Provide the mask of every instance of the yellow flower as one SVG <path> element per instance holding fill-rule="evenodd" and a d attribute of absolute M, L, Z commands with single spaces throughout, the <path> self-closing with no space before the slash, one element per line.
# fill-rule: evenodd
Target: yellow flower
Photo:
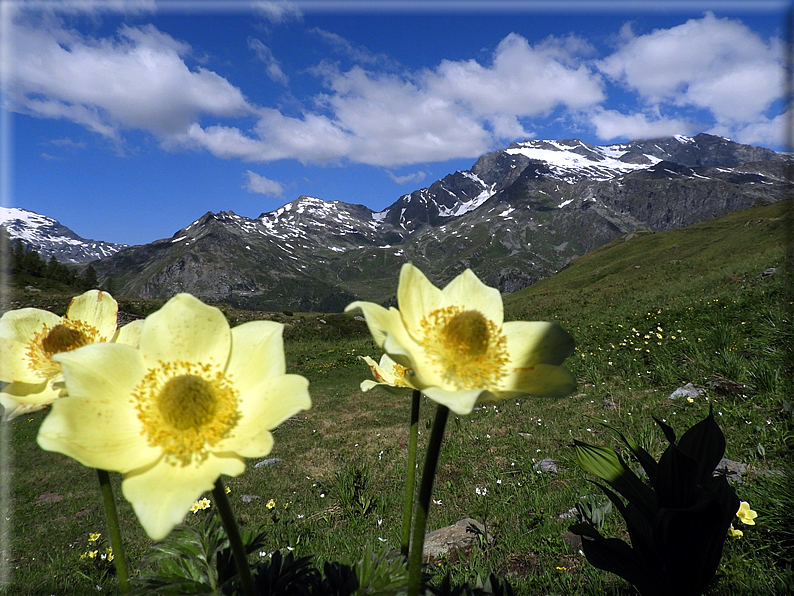
<path fill-rule="evenodd" d="M 231 488 L 229 486 L 225 486 L 224 490 L 225 494 L 230 494 L 231 492 Z"/>
<path fill-rule="evenodd" d="M 238 476 L 245 470 L 244 458 L 266 456 L 272 449 L 273 439 L 270 431 L 297 412 L 311 407 L 307 381 L 303 376 L 286 374 L 281 324 L 269 321 L 253 321 L 231 329 L 221 311 L 187 294 L 178 294 L 145 320 L 141 330 L 139 349 L 116 343 L 93 344 L 54 357 L 62 365 L 68 396 L 58 400 L 38 431 L 38 443 L 43 449 L 61 452 L 87 466 L 123 473 L 122 493 L 132 505 L 147 534 L 155 540 L 163 539 L 182 518 L 194 500 L 213 487 L 219 475 Z"/>
<path fill-rule="evenodd" d="M 91 542 L 95 542 L 101 537 L 101 533 L 89 533 L 89 536 L 88 541 Z"/>
<path fill-rule="evenodd" d="M 211 505 L 211 501 L 206 497 L 201 499 L 194 502 L 190 507 L 190 511 L 195 514 L 200 510 L 204 510 L 208 509 Z"/>
<path fill-rule="evenodd" d="M 61 365 L 52 358 L 55 354 L 72 350 L 94 342 L 120 341 L 130 343 L 135 342 L 134 324 L 128 331 L 117 330 L 117 302 L 107 293 L 92 289 L 71 300 L 65 316 L 61 317 L 45 310 L 34 308 L 24 308 L 6 312 L 0 319 L 0 382 L 7 383 L 0 391 L 0 403 L 4 410 L 3 418 L 7 420 L 47 407 L 60 396 L 62 388 Z"/>
<path fill-rule="evenodd" d="M 398 394 L 411 392 L 415 389 L 406 378 L 408 371 L 406 367 L 397 363 L 386 354 L 383 354 L 378 364 L 369 356 L 359 357 L 366 362 L 376 380 L 366 380 L 362 381 L 360 386 L 361 390 L 366 392 L 375 387 L 379 387 Z"/>
<path fill-rule="evenodd" d="M 728 533 L 729 536 L 737 539 L 742 537 L 743 535 L 743 531 L 734 529 L 733 525 L 731 523 Z"/>
<path fill-rule="evenodd" d="M 736 514 L 743 523 L 747 525 L 756 525 L 754 520 L 758 514 L 754 511 L 750 509 L 749 503 L 745 501 L 741 501 L 739 510 Z"/>
<path fill-rule="evenodd" d="M 267 502 L 266 507 L 268 510 L 272 510 L 276 505 L 276 503 L 274 499 L 271 499 Z"/>
<path fill-rule="evenodd" d="M 574 351 L 574 340 L 557 324 L 542 322 L 503 322 L 503 305 L 499 291 L 482 283 L 470 269 L 465 271 L 442 289 L 437 288 L 412 264 L 402 266 L 397 294 L 399 310 L 361 301 L 351 303 L 345 310 L 361 309 L 376 344 L 393 360 L 407 369 L 405 383 L 422 391 L 428 397 L 461 415 L 469 414 L 478 401 L 494 401 L 526 394 L 545 396 L 561 396 L 569 394 L 576 386 L 574 376 L 559 364 Z"/>

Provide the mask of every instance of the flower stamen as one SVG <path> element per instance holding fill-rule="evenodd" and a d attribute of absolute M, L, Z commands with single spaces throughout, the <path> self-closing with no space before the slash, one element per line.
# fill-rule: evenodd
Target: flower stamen
<path fill-rule="evenodd" d="M 26 354 L 29 359 L 29 367 L 38 373 L 50 378 L 60 373 L 60 365 L 52 360 L 52 356 L 59 353 L 71 351 L 83 346 L 105 340 L 99 336 L 99 331 L 93 326 L 80 320 L 74 320 L 63 317 L 56 325 L 50 327 L 45 324 L 40 331 L 35 334 L 27 344 Z"/>
<path fill-rule="evenodd" d="M 228 436 L 239 420 L 238 395 L 229 378 L 221 370 L 213 370 L 210 365 L 190 363 L 182 361 L 161 362 L 147 372 L 140 384 L 133 391 L 133 403 L 148 439 L 149 445 L 161 448 L 170 464 L 188 465 L 194 458 L 199 462 L 205 460 L 209 449 Z"/>
<path fill-rule="evenodd" d="M 505 368 L 508 361 L 507 340 L 500 327 L 477 310 L 465 310 L 458 306 L 449 306 L 431 312 L 421 321 L 422 337 L 420 342 L 430 357 L 439 368 L 442 378 L 459 389 L 484 388 L 496 388 L 500 380 L 505 374 Z"/>

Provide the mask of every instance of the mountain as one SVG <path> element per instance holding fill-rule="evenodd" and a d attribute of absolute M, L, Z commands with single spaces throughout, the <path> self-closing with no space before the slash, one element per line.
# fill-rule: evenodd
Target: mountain
<path fill-rule="evenodd" d="M 60 263 L 85 263 L 109 256 L 126 247 L 126 245 L 84 239 L 56 220 L 25 209 L 0 207 L 0 226 L 6 229 L 12 240 L 19 239 L 30 249 L 37 251 L 45 261 L 54 256 Z"/>
<path fill-rule="evenodd" d="M 701 134 L 602 146 L 591 145 L 575 139 L 552 141 L 527 141 L 481 156 L 469 170 L 455 172 L 420 190 L 402 196 L 384 211 L 374 212 L 364 206 L 303 196 L 280 208 L 251 219 L 230 212 L 208 213 L 167 239 L 125 249 L 94 263 L 101 280 L 110 277 L 123 294 L 163 299 L 179 291 L 189 291 L 205 299 L 225 301 L 239 307 L 260 309 L 339 310 L 355 297 L 385 303 L 392 301 L 398 267 L 409 259 L 441 285 L 469 266 L 487 283 L 509 293 L 557 272 L 573 259 L 629 233 L 686 227 L 740 209 L 778 201 L 791 187 L 785 176 L 788 157 L 767 149 L 739 144 L 714 135 Z"/>

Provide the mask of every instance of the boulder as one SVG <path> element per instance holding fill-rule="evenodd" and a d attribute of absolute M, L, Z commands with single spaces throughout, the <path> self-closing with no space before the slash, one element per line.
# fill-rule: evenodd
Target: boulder
<path fill-rule="evenodd" d="M 433 563 L 441 559 L 453 562 L 468 556 L 472 549 L 483 539 L 488 544 L 493 544 L 493 539 L 481 523 L 471 518 L 466 518 L 458 521 L 454 524 L 426 534 L 423 552 L 423 558 L 425 562 Z"/>

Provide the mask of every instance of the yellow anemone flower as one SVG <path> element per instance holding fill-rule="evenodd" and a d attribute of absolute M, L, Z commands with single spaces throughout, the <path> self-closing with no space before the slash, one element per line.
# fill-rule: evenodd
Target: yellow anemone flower
<path fill-rule="evenodd" d="M 743 523 L 747 525 L 756 525 L 754 520 L 758 514 L 750 508 L 749 503 L 745 501 L 740 501 L 740 507 L 736 514 Z"/>
<path fill-rule="evenodd" d="M 393 393 L 402 394 L 407 392 L 411 392 L 415 389 L 406 378 L 408 369 L 396 362 L 386 354 L 383 354 L 378 364 L 375 360 L 368 356 L 359 357 L 366 362 L 376 380 L 375 381 L 367 379 L 361 382 L 360 386 L 361 390 L 365 392 L 370 390 L 375 387 L 379 387 L 387 390 Z"/>
<path fill-rule="evenodd" d="M 119 338 L 120 332 L 117 328 L 117 303 L 109 294 L 94 289 L 72 299 L 64 318 L 48 311 L 35 308 L 24 308 L 6 312 L 0 319 L 0 382 L 7 383 L 0 391 L 0 402 L 4 410 L 3 419 L 9 420 L 23 414 L 42 409 L 53 403 L 61 393 L 61 367 L 53 358 L 54 354 L 70 351 L 90 343 L 114 341 L 134 341 L 124 336 Z"/>
<path fill-rule="evenodd" d="M 733 526 L 732 524 L 731 524 L 728 531 L 728 536 L 732 537 L 737 539 L 742 537 L 744 533 L 740 530 L 736 530 Z"/>
<path fill-rule="evenodd" d="M 357 301 L 350 304 L 345 310 L 361 309 L 375 342 L 395 361 L 407 369 L 406 383 L 422 391 L 425 395 L 460 415 L 469 414 L 478 401 L 494 401 L 526 394 L 541 396 L 563 396 L 573 391 L 576 385 L 574 376 L 559 364 L 574 351 L 574 340 L 558 325 L 545 322 L 503 321 L 503 303 L 499 291 L 484 284 L 468 269 L 442 289 L 437 289 L 414 265 L 406 264 L 401 269 L 397 295 L 399 309 L 387 309 L 374 303 Z"/>
<path fill-rule="evenodd" d="M 123 473 L 122 493 L 131 504 L 147 534 L 155 540 L 164 539 L 202 493 L 212 489 L 219 475 L 239 476 L 245 469 L 244 458 L 268 455 L 274 442 L 270 431 L 297 412 L 311 407 L 306 378 L 286 373 L 281 324 L 269 321 L 253 321 L 231 329 L 221 311 L 187 294 L 178 294 L 146 319 L 141 330 L 139 349 L 117 343 L 93 344 L 55 357 L 62 367 L 68 396 L 56 401 L 40 428 L 37 443 L 46 450 L 61 452 L 87 466 Z"/>

